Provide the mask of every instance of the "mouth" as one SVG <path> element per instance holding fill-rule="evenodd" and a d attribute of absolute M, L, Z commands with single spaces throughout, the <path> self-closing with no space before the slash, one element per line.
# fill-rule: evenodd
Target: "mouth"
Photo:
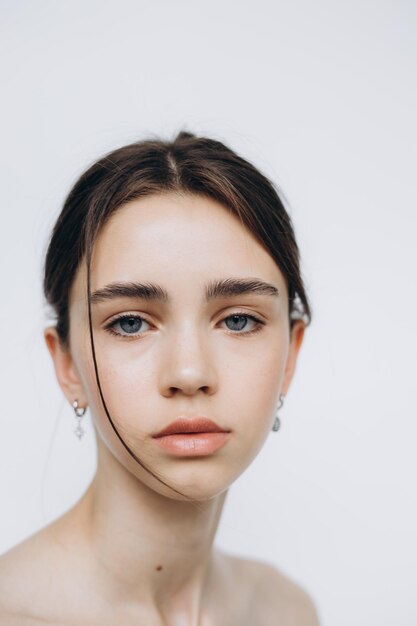
<path fill-rule="evenodd" d="M 212 420 L 204 417 L 189 418 L 179 417 L 179 418 L 170 423 L 168 426 L 159 432 L 153 435 L 154 438 L 158 438 L 170 435 L 187 434 L 214 433 L 231 432 L 228 430 L 222 428 Z"/>
<path fill-rule="evenodd" d="M 211 454 L 218 450 L 225 445 L 230 437 L 231 431 L 223 428 L 211 420 L 201 417 L 195 418 L 179 418 L 152 437 L 158 445 L 166 451 L 177 456 L 203 456 Z"/>

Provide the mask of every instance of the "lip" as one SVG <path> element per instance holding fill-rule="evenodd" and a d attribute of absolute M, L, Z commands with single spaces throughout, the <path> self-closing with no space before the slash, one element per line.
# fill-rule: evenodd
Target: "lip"
<path fill-rule="evenodd" d="M 153 436 L 156 444 L 171 454 L 184 457 L 209 455 L 218 450 L 226 444 L 231 434 L 230 430 L 223 429 L 213 421 L 202 417 L 196 418 L 180 418 L 171 423 L 164 429 Z"/>
<path fill-rule="evenodd" d="M 169 435 L 201 433 L 221 433 L 230 432 L 229 430 L 223 429 L 213 421 L 204 417 L 199 417 L 191 418 L 179 417 L 162 430 L 154 435 L 153 436 L 155 439 Z"/>
<path fill-rule="evenodd" d="M 207 456 L 217 451 L 226 444 L 230 436 L 230 432 L 221 431 L 223 432 L 202 433 L 180 434 L 167 435 L 155 438 L 155 443 L 166 451 L 176 456 L 188 457 L 193 456 Z"/>

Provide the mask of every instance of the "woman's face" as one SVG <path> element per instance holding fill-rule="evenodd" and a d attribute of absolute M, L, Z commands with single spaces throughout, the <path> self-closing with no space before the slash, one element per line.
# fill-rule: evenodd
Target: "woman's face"
<path fill-rule="evenodd" d="M 303 331 L 303 324 L 298 322 L 290 338 L 287 289 L 283 275 L 269 254 L 227 209 L 213 200 L 198 196 L 166 194 L 131 201 L 116 212 L 102 229 L 95 244 L 91 267 L 92 323 L 99 376 L 107 408 L 122 438 L 144 464 L 180 491 L 195 499 L 208 499 L 224 491 L 254 459 L 272 429 L 280 392 L 285 395 L 291 379 Z M 86 296 L 86 270 L 84 262 L 74 280 L 70 295 L 70 328 L 68 362 L 70 383 L 59 381 L 71 403 L 76 396 L 81 406 L 88 404 L 100 439 L 114 458 L 152 489 L 174 498 L 178 496 L 146 472 L 126 451 L 109 423 L 99 396 L 91 354 Z M 191 418 L 200 416 L 207 417 L 230 432 L 221 448 L 210 454 L 186 456 L 175 455 L 158 445 L 153 435 L 179 417 Z M 256 280 L 273 286 L 265 290 L 229 293 L 214 288 L 219 281 Z M 156 290 L 166 292 L 163 298 L 142 298 L 136 287 L 140 284 L 156 284 Z M 126 284 L 137 293 L 126 294 Z"/>

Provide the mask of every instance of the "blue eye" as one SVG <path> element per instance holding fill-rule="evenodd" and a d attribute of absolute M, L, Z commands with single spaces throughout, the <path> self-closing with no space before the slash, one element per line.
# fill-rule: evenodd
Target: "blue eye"
<path fill-rule="evenodd" d="M 234 328 L 230 329 L 228 325 L 229 330 L 236 331 L 243 330 L 247 325 L 247 320 L 251 320 L 255 325 L 255 327 L 243 333 L 233 333 L 236 334 L 249 334 L 256 331 L 261 329 L 260 328 L 263 323 L 254 316 L 246 314 L 240 313 L 234 313 L 223 320 L 227 325 L 227 320 L 233 320 L 233 324 L 236 325 Z"/>
<path fill-rule="evenodd" d="M 142 329 L 143 322 L 148 323 L 142 317 L 135 315 L 125 315 L 115 320 L 109 324 L 106 328 L 111 333 L 121 336 L 135 336 Z"/>
<path fill-rule="evenodd" d="M 126 317 L 128 318 L 123 318 L 118 321 L 119 324 L 121 329 L 125 332 L 129 334 L 138 332 L 140 328 L 141 324 L 141 320 L 137 318 L 131 317 Z"/>

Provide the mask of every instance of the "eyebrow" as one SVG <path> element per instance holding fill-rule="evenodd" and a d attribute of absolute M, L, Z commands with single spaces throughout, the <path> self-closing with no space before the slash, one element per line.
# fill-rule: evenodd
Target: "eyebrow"
<path fill-rule="evenodd" d="M 257 278 L 226 278 L 217 280 L 211 281 L 205 285 L 205 301 L 209 302 L 218 298 L 234 296 L 245 294 L 264 295 L 275 297 L 279 297 L 279 291 L 277 287 L 262 280 Z M 91 295 L 91 303 L 97 303 L 118 298 L 139 298 L 150 301 L 170 302 L 169 293 L 159 285 L 147 282 L 146 283 L 136 282 L 116 282 L 94 291 Z"/>

